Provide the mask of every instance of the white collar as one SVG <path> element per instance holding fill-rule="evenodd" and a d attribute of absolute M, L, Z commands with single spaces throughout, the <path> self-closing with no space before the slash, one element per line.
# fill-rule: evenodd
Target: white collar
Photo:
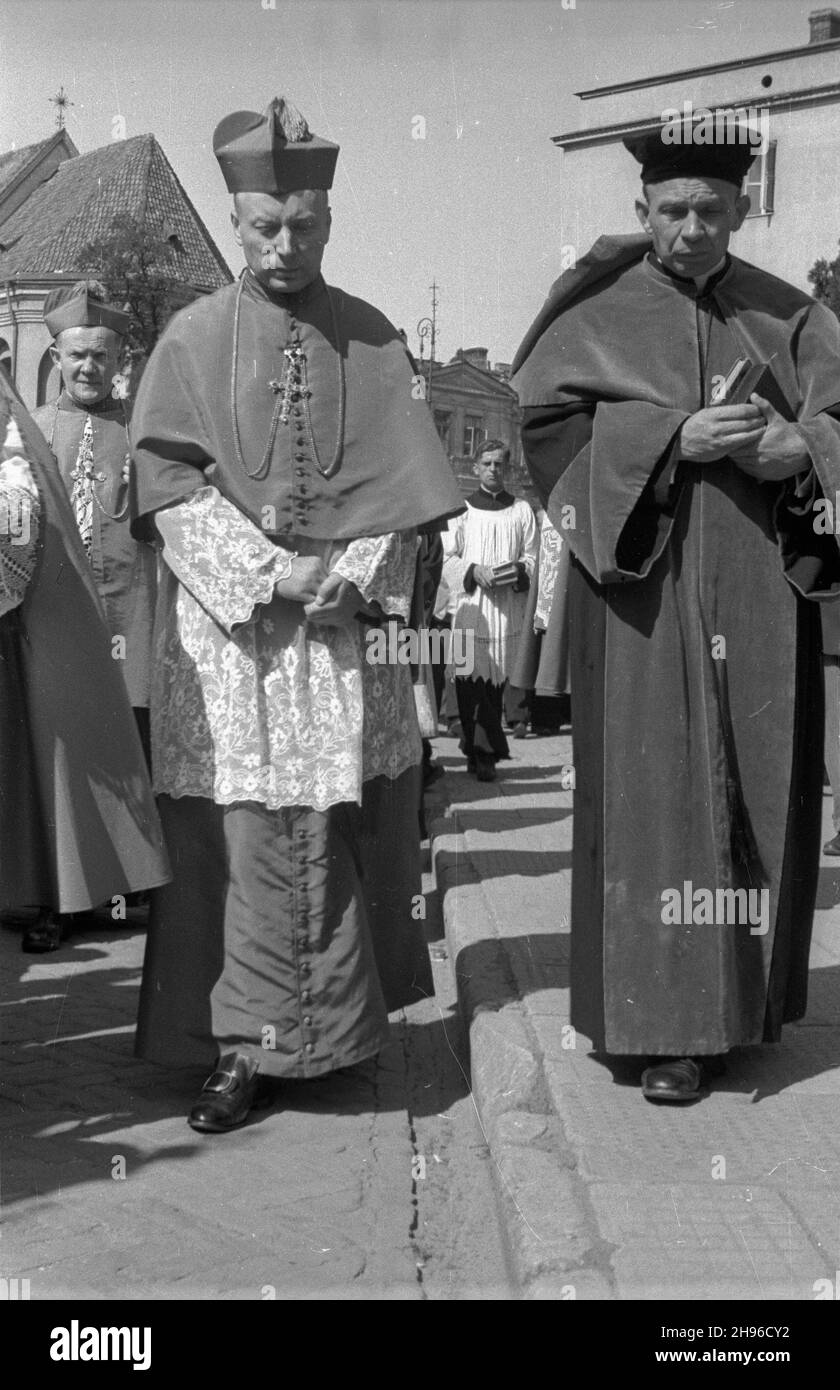
<path fill-rule="evenodd" d="M 726 260 L 726 253 L 720 260 L 720 261 L 705 274 L 697 277 L 692 277 L 697 287 L 698 291 L 702 292 L 707 282 L 723 268 Z"/>

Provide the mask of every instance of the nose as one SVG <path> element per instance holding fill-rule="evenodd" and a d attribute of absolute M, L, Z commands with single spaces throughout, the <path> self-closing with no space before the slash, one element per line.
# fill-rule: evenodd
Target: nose
<path fill-rule="evenodd" d="M 682 234 L 684 240 L 693 241 L 700 240 L 705 234 L 705 230 L 703 225 L 696 213 L 691 212 L 683 225 Z"/>
<path fill-rule="evenodd" d="M 284 227 L 280 231 L 274 239 L 274 245 L 275 253 L 279 256 L 285 258 L 289 257 L 293 249 L 293 240 L 291 231 Z"/>

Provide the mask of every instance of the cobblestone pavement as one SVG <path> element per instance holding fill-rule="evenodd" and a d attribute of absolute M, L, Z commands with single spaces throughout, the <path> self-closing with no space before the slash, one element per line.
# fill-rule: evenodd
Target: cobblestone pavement
<path fill-rule="evenodd" d="M 85 932 L 51 956 L 24 956 L 16 933 L 0 930 L 0 1198 L 3 1218 L 0 1277 L 27 1280 L 30 1299 L 217 1299 L 362 1298 L 414 1299 L 507 1298 L 510 1294 L 486 1146 L 467 1084 L 451 976 L 435 923 L 433 889 L 427 875 L 428 925 L 439 995 L 393 1017 L 391 1043 L 376 1060 L 317 1081 L 288 1083 L 282 1104 L 255 1114 L 244 1128 L 226 1135 L 200 1136 L 188 1128 L 184 1114 L 206 1076 L 196 1071 L 170 1072 L 132 1057 L 133 1027 L 144 940 L 142 920 Z"/>
<path fill-rule="evenodd" d="M 445 927 L 469 1029 L 474 1093 L 490 1144 L 519 1286 L 533 1298 L 813 1300 L 830 1296 L 840 1264 L 840 860 L 822 859 L 811 963 L 809 1006 L 805 1020 L 785 1028 L 781 1044 L 736 1050 L 709 1097 L 691 1106 L 653 1106 L 642 1099 L 636 1063 L 611 1068 L 591 1054 L 589 1040 L 571 1030 L 568 1019 L 569 899 L 573 792 L 563 785 L 573 756 L 570 736 L 512 742 L 513 762 L 501 764 L 499 782 L 484 785 L 468 775 L 453 739 L 437 743 L 447 771 L 442 791 L 451 809 L 432 826 L 438 883 L 444 894 Z M 823 842 L 831 837 L 830 798 L 825 796 Z"/>

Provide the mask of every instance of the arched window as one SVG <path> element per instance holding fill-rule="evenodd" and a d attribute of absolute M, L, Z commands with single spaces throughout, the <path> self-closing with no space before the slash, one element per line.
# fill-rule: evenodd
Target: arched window
<path fill-rule="evenodd" d="M 53 362 L 48 348 L 41 358 L 38 371 L 37 394 L 36 406 L 40 406 L 53 399 L 59 395 L 61 387 L 60 372 Z"/>

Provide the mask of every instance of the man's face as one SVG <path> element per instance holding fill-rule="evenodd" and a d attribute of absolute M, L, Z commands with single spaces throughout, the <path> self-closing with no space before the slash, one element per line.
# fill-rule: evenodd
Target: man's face
<path fill-rule="evenodd" d="M 646 195 L 636 201 L 636 211 L 643 228 L 652 236 L 655 253 L 666 268 L 681 276 L 692 278 L 705 275 L 725 256 L 732 233 L 741 226 L 749 208 L 749 198 L 740 194 L 734 184 L 721 179 L 689 177 L 673 179 L 647 186 Z"/>
<path fill-rule="evenodd" d="M 330 233 L 331 219 L 326 193 L 322 190 L 302 190 L 275 196 L 258 193 L 236 193 L 231 218 L 237 243 L 242 247 L 248 267 L 263 285 L 276 293 L 297 293 L 317 278 Z"/>
<path fill-rule="evenodd" d="M 481 485 L 487 490 L 493 493 L 503 490 L 506 473 L 505 455 L 503 450 L 493 450 L 481 456 L 474 466 L 474 471 Z"/>
<path fill-rule="evenodd" d="M 110 394 L 114 377 L 119 369 L 123 338 L 112 329 L 104 327 L 77 327 L 62 330 L 50 350 L 52 360 L 59 368 L 66 391 L 77 404 L 84 406 L 95 404 Z"/>

